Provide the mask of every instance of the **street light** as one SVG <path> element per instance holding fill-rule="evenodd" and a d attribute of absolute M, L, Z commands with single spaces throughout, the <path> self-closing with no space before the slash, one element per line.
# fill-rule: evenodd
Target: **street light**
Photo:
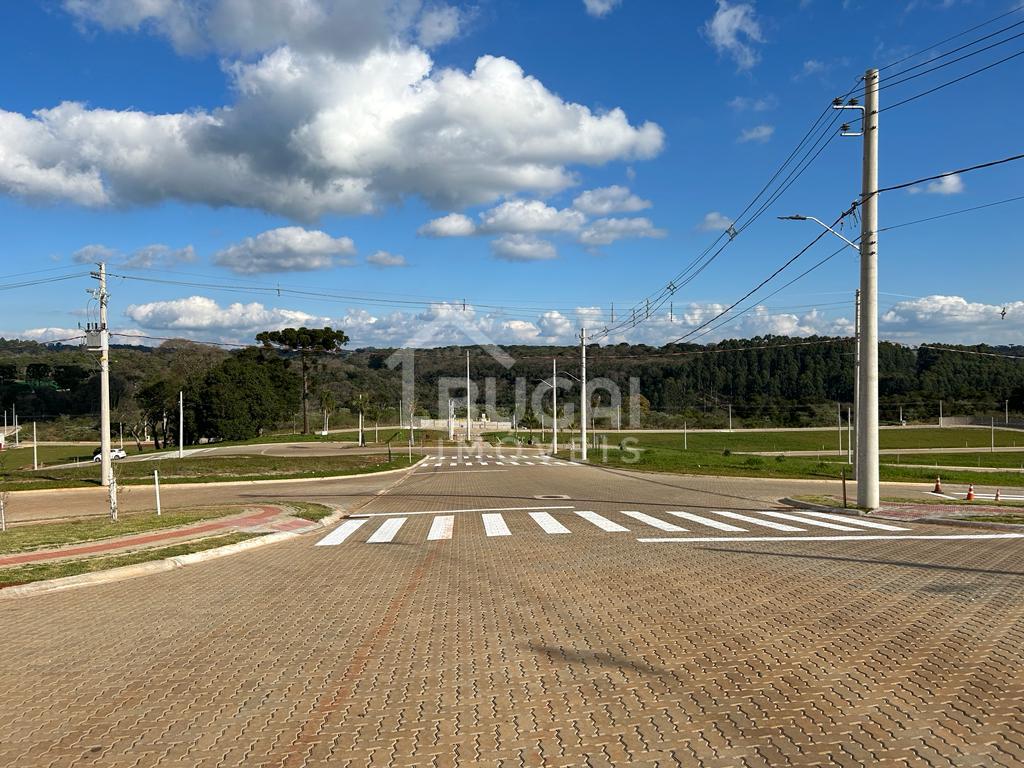
<path fill-rule="evenodd" d="M 796 214 L 788 216 L 782 216 L 776 217 L 781 220 L 802 221 L 811 221 L 815 222 L 842 240 L 859 254 L 860 250 L 859 246 L 841 234 L 832 227 L 816 217 Z"/>

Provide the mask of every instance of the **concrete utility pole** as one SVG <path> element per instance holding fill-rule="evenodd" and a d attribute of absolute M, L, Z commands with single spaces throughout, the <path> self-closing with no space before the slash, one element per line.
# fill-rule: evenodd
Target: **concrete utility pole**
<path fill-rule="evenodd" d="M 471 407 L 471 391 L 470 368 L 470 354 L 467 349 L 466 358 L 466 388 L 467 392 L 466 396 L 467 402 L 467 420 L 466 437 L 467 443 L 470 442 L 471 434 L 471 422 L 472 418 Z"/>
<path fill-rule="evenodd" d="M 878 378 L 878 213 L 879 71 L 871 68 L 865 75 L 861 217 L 860 262 L 861 298 L 860 326 L 861 330 L 860 413 L 858 441 L 857 492 L 858 506 L 873 510 L 878 508 L 880 503 L 879 479 Z"/>
<path fill-rule="evenodd" d="M 860 315 L 861 299 L 860 288 L 855 291 L 855 333 L 854 372 L 855 376 L 854 387 L 854 433 L 858 441 L 861 433 L 860 412 Z M 858 466 L 854 460 L 854 474 L 856 475 Z"/>
<path fill-rule="evenodd" d="M 183 444 L 184 440 L 183 417 L 183 391 L 179 391 L 179 420 L 178 441 L 179 443 L 178 458 L 183 458 Z"/>
<path fill-rule="evenodd" d="M 581 344 L 581 455 L 582 461 L 586 462 L 588 456 L 587 433 L 587 403 L 588 399 L 587 392 L 586 351 L 586 332 L 585 328 L 581 328 L 580 336 Z"/>
<path fill-rule="evenodd" d="M 552 454 L 557 454 L 558 448 L 558 425 L 557 402 L 557 359 L 553 359 L 553 373 L 552 382 L 553 404 L 552 435 Z"/>
<path fill-rule="evenodd" d="M 99 337 L 101 396 L 101 426 L 100 430 L 101 454 L 101 485 L 108 488 L 111 483 L 112 468 L 110 452 L 111 448 L 110 423 L 109 380 L 109 331 L 107 325 L 108 294 L 106 288 L 106 274 L 105 263 L 99 262 L 98 271 L 90 274 L 99 282 L 97 296 L 99 307 Z"/>

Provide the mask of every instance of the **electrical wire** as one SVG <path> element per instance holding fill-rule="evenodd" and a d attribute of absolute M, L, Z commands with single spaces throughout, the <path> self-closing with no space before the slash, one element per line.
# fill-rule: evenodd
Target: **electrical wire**
<path fill-rule="evenodd" d="M 915 185 L 948 177 L 1004 164 L 1019 160 L 1024 159 L 1024 153 L 967 167 L 952 171 L 943 173 L 877 189 L 873 194 L 879 194 L 886 192 L 907 188 Z"/>
<path fill-rule="evenodd" d="M 936 92 L 957 83 L 1024 55 L 1024 48 L 1022 50 L 980 68 L 967 73 L 951 80 L 887 106 L 877 111 L 880 113 L 903 106 L 918 99 Z"/>

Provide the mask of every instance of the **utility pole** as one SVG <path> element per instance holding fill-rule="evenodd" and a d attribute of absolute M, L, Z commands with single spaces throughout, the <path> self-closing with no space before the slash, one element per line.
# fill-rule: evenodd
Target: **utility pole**
<path fill-rule="evenodd" d="M 847 452 L 848 464 L 853 465 L 853 458 L 852 421 L 851 410 L 848 406 L 847 411 Z"/>
<path fill-rule="evenodd" d="M 860 274 L 861 303 L 860 320 L 861 335 L 860 406 L 861 417 L 859 421 L 857 478 L 858 488 L 858 506 L 871 510 L 878 509 L 880 501 L 879 480 L 878 382 L 878 217 L 879 73 L 877 69 L 869 69 L 865 74 L 862 187 L 861 205 Z"/>
<path fill-rule="evenodd" d="M 557 358 L 553 358 L 553 365 L 552 389 L 553 397 L 553 408 L 552 431 L 552 455 L 557 454 L 558 448 L 558 425 L 557 402 Z"/>
<path fill-rule="evenodd" d="M 183 458 L 184 431 L 183 424 L 184 420 L 183 415 L 183 391 L 179 391 L 179 426 L 178 435 L 179 441 L 178 459 Z"/>
<path fill-rule="evenodd" d="M 101 426 L 100 430 L 101 454 L 101 485 L 108 488 L 111 484 L 112 467 L 110 453 L 111 447 L 110 426 L 109 379 L 109 331 L 107 325 L 108 294 L 106 288 L 106 274 L 105 263 L 99 262 L 97 272 L 92 272 L 91 276 L 98 280 L 98 289 L 95 294 L 99 304 L 99 339 L 101 394 Z M 116 502 L 112 501 L 112 515 L 116 514 Z"/>
<path fill-rule="evenodd" d="M 466 438 L 468 444 L 471 439 L 471 422 L 472 418 L 471 407 L 471 391 L 470 368 L 470 354 L 467 349 L 466 358 L 466 396 L 467 402 L 466 406 L 467 412 L 467 419 Z"/>
<path fill-rule="evenodd" d="M 855 332 L 854 371 L 855 376 L 854 385 L 854 418 L 855 420 L 854 431 L 856 438 L 859 441 L 861 433 L 861 425 L 860 418 L 861 414 L 860 405 L 860 319 L 861 293 L 859 287 L 855 293 Z M 854 462 L 854 474 L 856 475 L 858 465 Z"/>
<path fill-rule="evenodd" d="M 581 328 L 580 336 L 581 344 L 581 460 L 586 463 L 588 457 L 587 432 L 587 384 L 586 361 L 586 332 L 585 328 Z"/>

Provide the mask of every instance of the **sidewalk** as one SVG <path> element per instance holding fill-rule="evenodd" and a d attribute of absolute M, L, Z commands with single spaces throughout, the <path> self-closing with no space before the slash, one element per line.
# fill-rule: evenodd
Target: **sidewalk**
<path fill-rule="evenodd" d="M 318 523 L 292 516 L 280 506 L 264 505 L 242 513 L 218 519 L 199 522 L 191 525 L 59 547 L 5 555 L 0 555 L 0 568 L 90 556 L 100 554 L 114 554 L 238 531 L 271 533 L 276 532 L 297 532 L 318 527 Z"/>

